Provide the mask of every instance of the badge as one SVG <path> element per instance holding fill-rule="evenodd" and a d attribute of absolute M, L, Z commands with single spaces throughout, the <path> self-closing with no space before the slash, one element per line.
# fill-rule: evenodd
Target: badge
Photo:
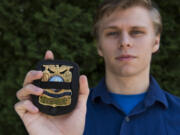
<path fill-rule="evenodd" d="M 64 114 L 70 112 L 75 108 L 77 101 L 78 97 L 79 85 L 79 68 L 77 64 L 72 62 L 65 61 L 59 60 L 41 60 L 37 65 L 36 70 L 41 70 L 43 73 L 43 77 L 39 80 L 34 80 L 33 84 L 44 89 L 43 95 L 39 96 L 32 95 L 32 100 L 34 104 L 38 107 L 41 112 L 51 115 L 57 115 Z"/>

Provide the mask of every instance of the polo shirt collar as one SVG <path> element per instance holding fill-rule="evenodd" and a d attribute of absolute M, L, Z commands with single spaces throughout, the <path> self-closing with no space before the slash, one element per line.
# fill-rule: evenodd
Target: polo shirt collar
<path fill-rule="evenodd" d="M 164 106 L 166 108 L 168 108 L 168 102 L 164 92 L 160 87 L 156 80 L 155 80 L 153 76 L 150 75 L 150 84 L 148 89 L 147 94 L 144 100 L 144 104 L 146 108 L 147 107 L 151 106 L 157 102 L 158 102 Z M 92 96 L 91 100 L 92 99 L 95 103 L 96 99 L 100 98 L 104 103 L 109 104 L 113 104 L 112 98 L 111 97 L 109 93 L 105 82 L 105 78 L 102 78 L 98 85 L 94 88 L 93 87 Z"/>
<path fill-rule="evenodd" d="M 105 78 L 102 78 L 98 85 L 93 89 L 92 94 L 92 100 L 95 101 L 96 101 L 96 99 L 100 98 L 103 102 L 107 104 L 111 104 L 112 102 L 112 100 L 107 88 L 105 81 Z"/>
<path fill-rule="evenodd" d="M 146 107 L 152 106 L 154 103 L 158 102 L 162 104 L 165 108 L 168 108 L 168 103 L 167 99 L 165 95 L 165 93 L 161 88 L 157 82 L 152 75 L 151 77 L 150 75 L 150 83 L 147 94 L 145 98 L 144 103 Z"/>

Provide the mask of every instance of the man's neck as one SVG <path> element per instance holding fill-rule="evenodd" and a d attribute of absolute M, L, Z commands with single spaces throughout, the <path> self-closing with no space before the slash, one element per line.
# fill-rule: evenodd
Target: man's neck
<path fill-rule="evenodd" d="M 117 75 L 106 72 L 106 77 L 105 79 L 107 87 L 109 91 L 117 94 L 129 95 L 133 95 L 142 93 L 146 92 L 149 86 L 149 72 L 147 73 L 148 72 L 143 72 L 137 75 L 129 76 L 126 77 L 118 76 Z"/>

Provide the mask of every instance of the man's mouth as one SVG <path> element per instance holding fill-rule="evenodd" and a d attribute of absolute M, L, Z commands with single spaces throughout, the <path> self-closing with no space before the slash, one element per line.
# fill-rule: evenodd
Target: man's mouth
<path fill-rule="evenodd" d="M 122 54 L 124 55 L 121 55 L 115 58 L 116 60 L 123 61 L 128 61 L 132 60 L 136 58 L 137 57 L 132 55 L 126 54 Z"/>

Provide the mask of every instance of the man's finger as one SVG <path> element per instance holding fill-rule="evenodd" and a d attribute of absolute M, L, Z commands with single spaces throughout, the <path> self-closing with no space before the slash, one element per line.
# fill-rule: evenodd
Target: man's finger
<path fill-rule="evenodd" d="M 33 82 L 33 81 L 41 78 L 43 74 L 42 71 L 40 71 L 32 70 L 28 72 L 25 78 L 23 85 L 24 86 Z"/>
<path fill-rule="evenodd" d="M 16 95 L 19 100 L 25 100 L 29 99 L 31 94 L 34 95 L 41 95 L 43 93 L 43 89 L 40 88 L 32 84 L 29 84 L 25 86 L 16 93 Z"/>
<path fill-rule="evenodd" d="M 18 115 L 19 115 L 22 119 L 24 115 L 26 112 L 35 113 L 36 113 L 40 110 L 35 106 L 34 106 L 30 100 L 24 100 L 20 102 L 19 102 L 14 105 L 14 107 Z"/>
<path fill-rule="evenodd" d="M 52 51 L 51 50 L 47 50 L 45 54 L 44 59 L 47 60 L 49 59 L 52 60 L 54 59 L 54 55 Z"/>
<path fill-rule="evenodd" d="M 89 89 L 87 77 L 85 75 L 81 75 L 79 81 L 80 82 L 79 95 L 78 101 L 80 105 L 86 106 L 87 99 L 89 94 Z"/>

